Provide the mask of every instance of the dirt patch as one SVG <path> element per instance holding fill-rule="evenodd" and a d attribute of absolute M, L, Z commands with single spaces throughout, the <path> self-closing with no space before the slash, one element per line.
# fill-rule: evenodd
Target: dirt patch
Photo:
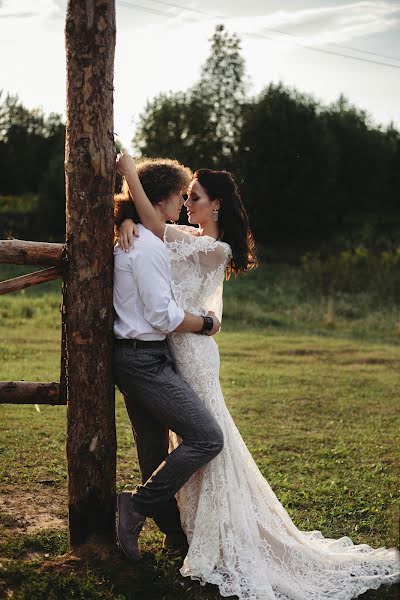
<path fill-rule="evenodd" d="M 64 490 L 50 489 L 46 487 L 35 488 L 31 491 L 20 490 L 14 486 L 4 486 L 0 498 L 0 510 L 3 515 L 7 515 L 10 520 L 7 524 L 16 532 L 33 533 L 46 529 L 58 529 L 67 527 L 67 518 L 62 516 L 66 513 L 67 505 L 67 498 Z"/>
<path fill-rule="evenodd" d="M 360 350 L 350 349 L 336 350 L 332 350 L 312 348 L 301 348 L 299 349 L 291 349 L 283 351 L 278 351 L 276 354 L 281 356 L 318 357 L 322 360 L 330 359 L 335 364 L 351 366 L 352 365 L 358 365 L 385 366 L 391 368 L 400 368 L 400 360 L 391 358 L 369 357 L 364 358 Z M 344 355 L 353 354 L 357 352 L 361 355 L 359 358 L 355 357 L 356 358 L 345 357 Z"/>
<path fill-rule="evenodd" d="M 400 366 L 400 360 L 392 359 L 379 358 L 375 358 L 371 357 L 359 362 L 364 362 L 365 364 L 378 365 L 379 365 Z"/>
<path fill-rule="evenodd" d="M 346 365 L 361 365 L 382 366 L 399 369 L 400 367 L 400 360 L 394 359 L 389 359 L 373 357 L 369 357 L 362 359 L 363 358 L 346 361 L 341 361 L 340 365 L 341 364 Z"/>
<path fill-rule="evenodd" d="M 275 354 L 283 356 L 285 355 L 292 356 L 313 356 L 324 355 L 326 356 L 328 354 L 326 350 L 314 349 L 290 349 L 288 350 L 283 351 L 279 351 Z"/>

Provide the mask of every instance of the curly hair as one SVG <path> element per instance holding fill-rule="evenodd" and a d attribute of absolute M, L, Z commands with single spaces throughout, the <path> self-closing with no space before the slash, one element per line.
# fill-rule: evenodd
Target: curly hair
<path fill-rule="evenodd" d="M 194 174 L 193 179 L 198 181 L 205 190 L 211 200 L 220 199 L 219 218 L 219 239 L 228 243 L 231 247 L 233 255 L 226 274 L 228 279 L 232 273 L 238 275 L 256 267 L 258 263 L 255 252 L 255 242 L 249 224 L 248 218 L 236 183 L 232 174 L 226 171 L 215 171 L 208 169 L 199 169 Z"/>
<path fill-rule="evenodd" d="M 160 158 L 142 158 L 136 161 L 136 167 L 139 178 L 146 194 L 152 204 L 155 205 L 166 199 L 173 193 L 186 192 L 192 178 L 192 171 L 174 159 Z M 118 228 L 125 218 L 132 218 L 136 223 L 140 221 L 131 198 L 126 180 L 123 181 L 121 193 L 114 195 L 114 223 Z"/>

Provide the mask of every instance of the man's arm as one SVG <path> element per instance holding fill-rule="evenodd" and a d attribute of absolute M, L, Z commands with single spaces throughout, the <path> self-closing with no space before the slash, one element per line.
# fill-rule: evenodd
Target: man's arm
<path fill-rule="evenodd" d="M 189 313 L 185 313 L 185 317 L 181 323 L 174 331 L 177 332 L 191 332 L 198 333 L 203 330 L 204 322 L 204 318 L 201 316 L 196 316 Z M 213 326 L 211 330 L 204 334 L 211 336 L 216 334 L 219 330 L 221 325 L 219 321 L 214 313 L 207 313 L 213 320 Z"/>
<path fill-rule="evenodd" d="M 179 332 L 189 332 L 198 333 L 202 331 L 204 324 L 204 317 L 186 313 L 178 306 L 172 296 L 168 260 L 161 248 L 151 248 L 146 255 L 140 254 L 132 267 L 137 281 L 139 293 L 145 309 L 145 318 L 153 327 L 164 333 Z M 213 326 L 205 335 L 213 335 L 218 332 L 221 324 L 212 312 L 210 315 L 213 320 Z"/>

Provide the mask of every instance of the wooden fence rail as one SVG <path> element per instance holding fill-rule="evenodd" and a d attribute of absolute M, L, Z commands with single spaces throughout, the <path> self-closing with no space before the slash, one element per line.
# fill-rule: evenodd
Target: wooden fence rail
<path fill-rule="evenodd" d="M 58 278 L 62 278 L 64 271 L 63 267 L 51 267 L 49 268 L 38 271 L 0 282 L 0 295 L 20 290 L 35 285 L 53 280 Z"/>
<path fill-rule="evenodd" d="M 56 382 L 47 383 L 41 382 L 28 382 L 24 381 L 10 382 L 4 381 L 0 383 L 0 404 L 10 403 L 15 404 L 36 404 L 59 405 L 66 404 L 65 400 L 61 399 L 59 391 L 60 385 Z"/>
<path fill-rule="evenodd" d="M 8 239 L 6 240 L 0 240 L 0 263 L 15 264 L 37 265 L 50 266 L 60 266 L 64 260 L 65 250 L 64 244 L 57 243 L 37 242 L 14 239 Z"/>
<path fill-rule="evenodd" d="M 45 269 L 0 282 L 0 295 L 23 289 L 27 287 L 63 277 L 67 262 L 64 245 L 56 243 L 35 242 L 13 239 L 8 240 L 0 240 L 0 264 L 52 265 Z M 0 404 L 8 403 L 17 404 L 37 404 L 60 405 L 66 404 L 65 394 L 60 393 L 60 384 L 56 382 L 45 383 L 41 382 L 11 381 L 0 381 Z"/>

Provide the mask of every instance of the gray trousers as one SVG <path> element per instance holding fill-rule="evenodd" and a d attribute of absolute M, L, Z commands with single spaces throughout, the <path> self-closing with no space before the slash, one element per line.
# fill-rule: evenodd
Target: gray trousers
<path fill-rule="evenodd" d="M 114 372 L 115 380 L 124 397 L 136 440 L 140 467 L 144 483 L 138 486 L 132 497 L 134 509 L 142 515 L 153 517 L 161 529 L 167 533 L 175 531 L 179 514 L 174 496 L 194 472 L 214 458 L 223 448 L 223 434 L 218 424 L 195 393 L 177 372 L 172 356 L 168 348 L 137 349 L 117 342 L 114 349 Z M 172 453 L 168 454 L 168 432 L 169 428 L 182 438 L 182 442 Z"/>

